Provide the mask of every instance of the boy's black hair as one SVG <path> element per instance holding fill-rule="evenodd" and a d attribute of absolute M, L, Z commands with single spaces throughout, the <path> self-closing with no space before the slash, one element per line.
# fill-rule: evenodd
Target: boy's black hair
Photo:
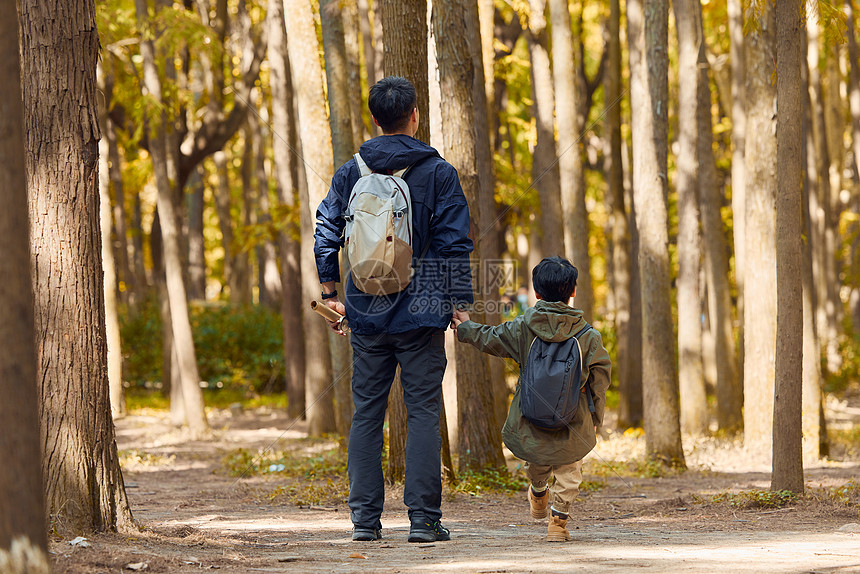
<path fill-rule="evenodd" d="M 574 292 L 578 276 L 578 270 L 568 260 L 558 256 L 544 258 L 532 271 L 532 284 L 535 291 L 544 300 L 548 302 L 562 302 L 567 303 Z"/>
<path fill-rule="evenodd" d="M 385 133 L 402 131 L 408 123 L 411 114 L 417 103 L 417 96 L 415 88 L 408 79 L 398 76 L 388 76 L 379 81 L 371 87 L 369 93 L 368 106 L 371 113 Z"/>

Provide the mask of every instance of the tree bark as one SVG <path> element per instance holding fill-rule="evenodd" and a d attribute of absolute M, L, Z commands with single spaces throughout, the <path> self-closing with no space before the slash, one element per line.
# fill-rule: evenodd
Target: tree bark
<path fill-rule="evenodd" d="M 341 166 L 349 161 L 356 150 L 356 144 L 353 138 L 351 115 L 351 86 L 356 86 L 350 82 L 348 61 L 344 36 L 344 24 L 340 0 L 323 0 L 320 5 L 323 45 L 325 57 L 325 71 L 328 87 L 329 117 L 334 165 Z M 349 437 L 353 407 L 351 392 L 352 366 L 351 346 L 347 337 L 342 337 L 329 330 L 329 339 L 332 352 L 333 373 L 335 378 L 335 405 L 338 435 Z M 347 270 L 342 264 L 342 277 L 346 277 Z"/>
<path fill-rule="evenodd" d="M 111 411 L 115 418 L 125 416 L 126 408 L 122 376 L 122 352 L 117 302 L 117 276 L 112 244 L 112 214 L 110 196 L 109 149 L 108 139 L 104 138 L 99 141 L 99 219 L 101 235 L 101 252 L 104 274 L 103 279 L 106 331 L 107 357 L 107 367 L 110 395 Z M 101 110 L 99 117 L 103 131 L 108 131 L 106 110 Z"/>
<path fill-rule="evenodd" d="M 151 156 L 158 194 L 157 205 L 161 230 L 167 293 L 170 309 L 172 333 L 177 352 L 178 366 L 181 377 L 182 393 L 188 427 L 193 435 L 202 436 L 208 433 L 209 427 L 205 412 L 189 316 L 180 254 L 178 225 L 173 202 L 173 195 L 167 172 L 167 163 L 164 128 L 166 118 L 163 112 L 158 116 L 149 112 L 146 117 Z M 144 90 L 159 102 L 162 92 L 157 67 L 152 38 L 143 34 L 140 45 L 144 68 Z M 147 0 L 136 0 L 137 19 L 142 24 L 149 20 Z"/>
<path fill-rule="evenodd" d="M 855 186 L 857 183 L 858 171 L 860 171 L 860 49 L 858 49 L 856 22 L 856 14 L 854 6 L 854 0 L 845 0 L 844 7 L 844 12 L 846 16 L 849 62 L 848 98 L 851 121 L 852 146 L 855 168 Z M 855 324 L 855 329 L 859 327 Z"/>
<path fill-rule="evenodd" d="M 738 387 L 743 388 L 744 382 L 745 325 L 744 327 L 745 305 L 744 273 L 746 268 L 745 258 L 746 184 L 745 150 L 746 144 L 746 79 L 745 46 L 742 0 L 727 0 L 728 26 L 730 37 L 731 83 L 732 158 L 731 171 L 731 203 L 733 215 L 732 222 L 734 249 L 734 273 L 737 295 L 736 305 L 738 322 L 738 355 L 736 363 L 738 378 Z M 738 415 L 730 409 L 730 403 L 718 400 L 718 423 L 721 429 L 731 429 Z"/>
<path fill-rule="evenodd" d="M 694 3 L 698 4 L 699 0 L 677 0 L 673 1 L 678 43 L 678 152 L 676 161 L 678 216 L 677 254 L 678 258 L 677 293 L 678 319 L 678 339 L 681 427 L 686 433 L 704 435 L 708 430 L 708 414 L 703 362 L 702 299 L 699 288 L 699 278 L 702 260 L 701 254 L 700 215 L 698 198 L 700 161 L 697 143 L 701 128 L 698 124 L 698 83 L 703 81 L 698 68 L 699 45 L 705 40 L 699 36 Z"/>
<path fill-rule="evenodd" d="M 333 170 L 333 163 L 330 128 L 326 120 L 325 101 L 323 94 L 322 73 L 319 57 L 319 43 L 316 36 L 310 4 L 299 0 L 284 0 L 284 13 L 289 15 L 285 20 L 292 79 L 298 111 L 297 117 L 307 183 L 306 196 L 301 197 L 302 243 L 301 256 L 303 295 L 306 376 L 305 381 L 308 428 L 309 435 L 318 435 L 336 430 L 332 388 L 333 378 L 327 324 L 319 319 L 306 302 L 319 298 L 320 288 L 313 250 L 313 225 L 316 209 L 324 198 Z"/>
<path fill-rule="evenodd" d="M 133 523 L 124 488 L 115 444 L 108 387 L 98 201 L 98 128 L 96 76 L 98 49 L 94 2 L 85 0 L 53 4 L 28 0 L 20 3 L 22 74 L 30 221 L 31 275 L 34 292 L 34 316 L 36 344 L 43 479 L 47 511 L 57 532 L 74 533 L 130 528 Z M 16 98 L 10 94 L 5 103 Z"/>
<path fill-rule="evenodd" d="M 633 289 L 633 271 L 638 268 L 631 233 L 635 228 L 632 212 L 632 202 L 628 200 L 630 191 L 625 184 L 624 158 L 622 151 L 621 121 L 622 93 L 620 19 L 621 13 L 619 0 L 610 0 L 610 14 L 607 27 L 608 37 L 608 65 L 605 77 L 606 127 L 607 150 L 605 157 L 605 169 L 608 192 L 611 198 L 611 213 L 610 217 L 611 235 L 612 265 L 610 278 L 614 304 L 614 312 L 617 340 L 615 369 L 619 387 L 619 427 L 624 428 L 641 423 L 641 362 L 635 363 L 634 340 L 640 340 L 641 325 L 634 325 L 632 321 L 634 301 L 639 299 L 639 293 Z"/>
<path fill-rule="evenodd" d="M 771 452 L 774 385 L 774 366 L 777 300 L 775 225 L 776 171 L 774 159 L 776 155 L 776 90 L 771 81 L 775 59 L 775 27 L 772 7 L 766 2 L 758 27 L 745 38 L 747 115 L 745 156 L 746 176 L 744 302 L 744 443 L 752 457 L 760 456 L 769 462 Z"/>
<path fill-rule="evenodd" d="M 404 401 L 404 393 L 401 381 L 400 367 L 398 365 L 394 380 L 391 387 L 388 399 L 388 417 L 389 421 L 388 436 L 388 466 L 386 472 L 386 480 L 390 483 L 402 483 L 405 477 L 406 461 L 406 446 L 408 430 L 407 413 Z"/>
<path fill-rule="evenodd" d="M 191 174 L 188 181 L 189 195 L 188 224 L 188 274 L 189 278 L 188 291 L 188 297 L 192 300 L 206 300 L 206 269 L 204 227 L 205 187 L 199 168 Z"/>
<path fill-rule="evenodd" d="M 537 139 L 532 156 L 532 186 L 537 190 L 540 203 L 539 233 L 542 254 L 546 257 L 565 254 L 563 213 L 555 137 L 555 129 L 553 115 L 555 107 L 555 100 L 549 52 L 549 41 L 545 16 L 546 0 L 529 0 L 530 7 L 527 36 L 531 63 L 530 70 L 532 85 L 533 109 L 536 125 Z"/>
<path fill-rule="evenodd" d="M 809 238 L 812 225 L 810 209 L 811 174 L 814 170 L 814 144 L 811 129 L 811 113 L 807 90 L 803 114 L 803 128 L 805 144 L 801 149 L 803 159 L 801 164 L 805 167 L 803 185 L 803 235 L 805 239 L 802 244 L 803 320 L 802 378 L 803 382 L 802 417 L 803 453 L 804 463 L 811 465 L 816 463 L 822 454 L 822 442 L 826 437 L 819 418 L 819 413 L 823 410 L 822 397 L 822 385 L 821 356 L 815 310 L 815 294 L 812 247 Z M 808 82 L 808 71 L 806 62 L 802 62 L 803 81 Z"/>
<path fill-rule="evenodd" d="M 0 193 L 4 208 L 0 213 L 0 240 L 4 246 L 0 269 L 4 279 L 0 286 L 0 394 L 0 452 L 4 453 L 4 463 L 0 469 L 0 565 L 8 564 L 12 572 L 50 573 L 45 523 L 45 508 L 40 467 L 37 369 L 34 324 L 33 290 L 28 239 L 27 173 L 24 134 L 18 35 L 18 17 L 15 4 L 6 2 L 0 9 L 0 45 L 6 55 L 0 68 L 0 97 L 4 103 L 4 112 L 0 117 Z"/>
<path fill-rule="evenodd" d="M 267 7 L 267 21 L 269 38 L 268 55 L 272 96 L 272 118 L 274 170 L 280 215 L 278 241 L 281 263 L 281 280 L 282 286 L 281 309 L 285 365 L 285 384 L 288 402 L 288 415 L 293 418 L 300 418 L 304 415 L 305 344 L 302 332 L 302 310 L 304 305 L 301 299 L 302 279 L 301 275 L 299 230 L 297 224 L 295 195 L 298 186 L 296 124 L 284 20 L 284 9 L 282 0 L 269 0 Z"/>
<path fill-rule="evenodd" d="M 442 97 L 444 146 L 446 155 L 454 159 L 453 165 L 457 169 L 466 199 L 472 209 L 470 213 L 472 230 L 484 229 L 481 224 L 485 216 L 480 209 L 480 190 L 478 158 L 478 135 L 475 130 L 475 110 L 478 103 L 474 101 L 475 61 L 473 57 L 477 47 L 469 44 L 470 24 L 477 28 L 477 4 L 472 0 L 441 0 L 433 4 L 432 22 L 435 36 L 446 40 L 437 44 L 437 49 Z M 472 347 L 457 346 L 456 350 L 459 435 L 459 468 L 463 469 L 506 468 L 501 446 L 501 437 L 495 414 L 491 389 L 485 385 L 475 385 L 475 381 L 489 380 L 489 368 L 487 357 Z M 478 240 L 473 258 L 482 261 L 482 245 Z M 484 313 L 476 309 L 473 314 L 476 321 L 484 322 Z"/>
<path fill-rule="evenodd" d="M 631 83 L 632 121 L 633 149 L 633 185 L 636 208 L 636 219 L 640 240 L 639 262 L 642 304 L 643 362 L 643 395 L 647 456 L 674 465 L 684 467 L 684 456 L 681 444 L 678 397 L 678 381 L 673 352 L 674 342 L 670 295 L 670 276 L 668 252 L 667 191 L 668 35 L 668 4 L 663 0 L 649 1 L 647 11 L 639 0 L 630 0 L 627 5 Z"/>
<path fill-rule="evenodd" d="M 594 301 L 591 279 L 589 249 L 589 219 L 585 201 L 585 184 L 582 139 L 579 126 L 580 105 L 578 100 L 577 69 L 574 60 L 574 44 L 568 0 L 549 0 L 553 53 L 553 71 L 556 117 L 558 124 L 558 164 L 563 220 L 565 251 L 567 257 L 579 271 L 575 306 L 583 311 L 583 318 L 594 321 L 593 311 Z"/>
<path fill-rule="evenodd" d="M 701 6 L 697 1 L 694 5 L 699 39 L 698 70 L 700 77 L 697 88 L 698 103 L 697 108 L 697 150 L 699 161 L 698 184 L 699 188 L 706 274 L 709 318 L 713 342 L 716 373 L 717 422 L 720 429 L 732 432 L 740 430 L 742 419 L 743 390 L 738 377 L 738 363 L 733 330 L 733 320 L 729 279 L 729 248 L 721 214 L 723 199 L 717 184 L 718 178 L 713 149 L 713 132 L 711 112 L 711 97 L 708 79 L 708 64 L 702 18 Z"/>
<path fill-rule="evenodd" d="M 773 422 L 773 470 L 771 491 L 789 490 L 800 494 L 804 488 L 802 456 L 801 417 L 802 393 L 802 353 L 797 352 L 803 343 L 802 278 L 801 238 L 802 226 L 802 184 L 801 157 L 802 135 L 801 129 L 802 109 L 801 54 L 803 26 L 801 0 L 783 0 L 776 3 L 778 83 L 777 153 L 776 247 L 777 269 L 777 333 L 775 363 L 775 388 Z"/>

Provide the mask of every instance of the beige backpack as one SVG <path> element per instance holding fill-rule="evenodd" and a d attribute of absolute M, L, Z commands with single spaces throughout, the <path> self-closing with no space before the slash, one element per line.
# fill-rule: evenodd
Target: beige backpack
<path fill-rule="evenodd" d="M 358 153 L 353 156 L 362 175 L 351 191 L 345 214 L 345 245 L 353 282 L 360 291 L 375 295 L 387 295 L 404 290 L 409 284 L 413 277 L 412 218 L 412 203 L 409 188 L 403 177 L 408 168 L 397 171 L 390 175 L 372 172 Z"/>

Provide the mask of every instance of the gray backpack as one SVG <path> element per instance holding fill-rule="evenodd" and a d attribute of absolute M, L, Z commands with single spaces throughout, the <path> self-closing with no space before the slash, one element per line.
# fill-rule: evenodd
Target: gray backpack
<path fill-rule="evenodd" d="M 520 405 L 523 416 L 534 425 L 542 428 L 555 430 L 564 428 L 573 422 L 576 415 L 581 394 L 585 394 L 588 401 L 590 411 L 594 413 L 594 405 L 590 387 L 587 382 L 582 380 L 582 351 L 578 339 L 584 333 L 592 327 L 587 325 L 567 341 L 557 342 L 547 342 L 536 336 L 530 347 L 527 359 L 521 370 L 520 387 Z"/>
<path fill-rule="evenodd" d="M 375 295 L 387 295 L 404 290 L 412 280 L 413 274 L 412 262 L 413 256 L 412 202 L 409 188 L 403 177 L 408 168 L 397 171 L 390 175 L 372 172 L 357 152 L 354 157 L 361 176 L 351 191 L 345 214 L 345 246 L 353 282 L 360 291 Z"/>

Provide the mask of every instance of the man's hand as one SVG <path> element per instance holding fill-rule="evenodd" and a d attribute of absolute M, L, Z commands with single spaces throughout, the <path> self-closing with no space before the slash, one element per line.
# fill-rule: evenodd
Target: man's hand
<path fill-rule="evenodd" d="M 455 330 L 462 322 L 471 320 L 469 314 L 466 310 L 454 310 L 452 318 L 452 325 Z"/>
<path fill-rule="evenodd" d="M 337 298 L 332 298 L 334 299 L 329 299 L 324 302 L 326 306 L 335 311 L 341 315 L 345 315 L 345 308 L 344 304 L 340 302 Z M 337 322 L 326 320 L 329 325 L 331 329 L 340 335 L 345 336 L 345 332 L 340 328 L 340 322 Z"/>

